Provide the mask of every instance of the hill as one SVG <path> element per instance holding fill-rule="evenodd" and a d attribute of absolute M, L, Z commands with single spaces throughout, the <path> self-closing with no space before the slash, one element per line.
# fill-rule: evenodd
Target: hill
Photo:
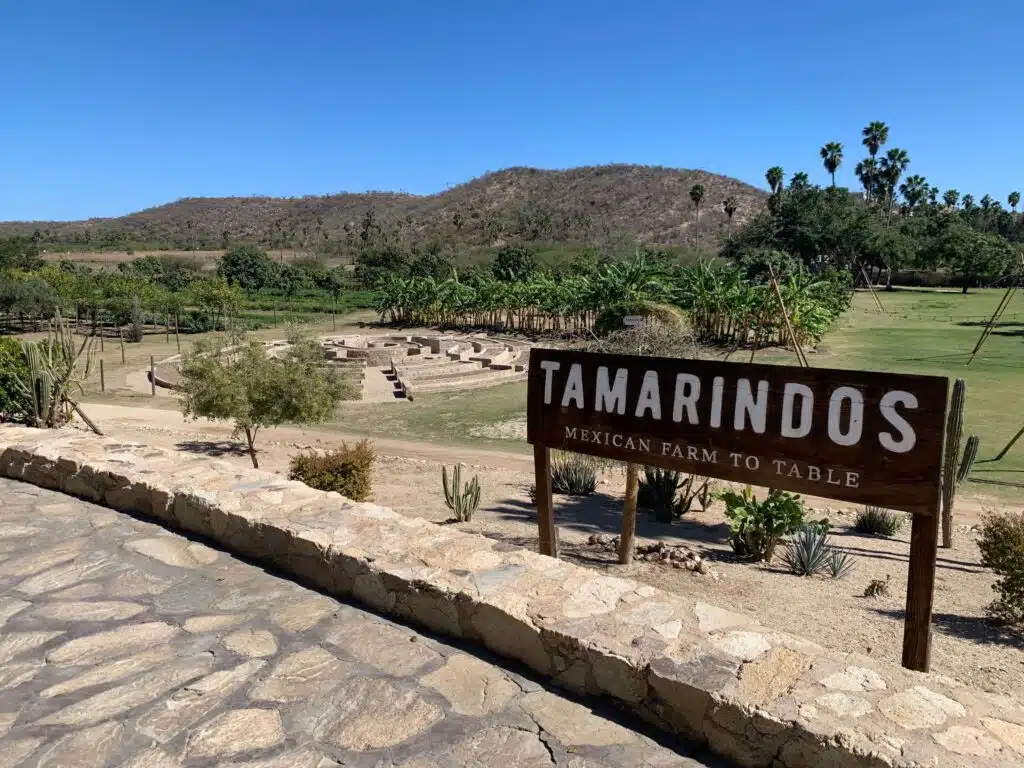
<path fill-rule="evenodd" d="M 605 165 L 557 171 L 516 167 L 494 172 L 436 194 L 419 196 L 387 192 L 350 193 L 296 198 L 245 197 L 189 198 L 120 217 L 71 222 L 0 222 L 0 236 L 40 234 L 44 244 L 91 249 L 136 247 L 221 248 L 236 242 L 259 242 L 270 247 L 317 248 L 335 252 L 353 249 L 368 239 L 384 236 L 408 243 L 440 242 L 470 248 L 498 245 L 508 239 L 550 242 L 593 242 L 626 233 L 643 243 L 661 245 L 691 245 L 695 242 L 694 209 L 688 192 L 696 182 L 705 185 L 706 194 L 700 217 L 700 236 L 705 243 L 716 239 L 730 225 L 721 205 L 728 196 L 735 196 L 738 206 L 733 225 L 745 220 L 762 207 L 768 193 L 735 179 L 702 171 L 631 165 Z"/>

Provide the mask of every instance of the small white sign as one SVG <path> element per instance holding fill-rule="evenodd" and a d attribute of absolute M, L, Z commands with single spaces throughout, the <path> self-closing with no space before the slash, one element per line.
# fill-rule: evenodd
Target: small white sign
<path fill-rule="evenodd" d="M 623 317 L 623 325 L 628 328 L 634 328 L 642 326 L 644 323 L 644 316 L 629 315 Z"/>

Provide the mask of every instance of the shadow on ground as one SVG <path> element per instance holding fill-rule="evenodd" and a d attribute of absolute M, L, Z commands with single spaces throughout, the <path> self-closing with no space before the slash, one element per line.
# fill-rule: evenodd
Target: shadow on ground
<path fill-rule="evenodd" d="M 554 495 L 554 509 L 555 525 L 584 533 L 607 534 L 619 534 L 622 522 L 622 499 L 598 492 L 586 497 Z M 687 520 L 685 516 L 680 520 L 671 524 L 656 521 L 651 513 L 641 509 L 637 515 L 636 534 L 640 537 L 658 540 L 684 540 L 692 544 L 721 545 L 728 541 L 729 527 L 725 522 L 709 525 Z M 536 508 L 529 502 L 518 499 L 505 499 L 493 507 L 493 511 L 505 519 L 519 522 L 536 520 Z"/>
<path fill-rule="evenodd" d="M 210 457 L 237 456 L 248 456 L 248 451 L 242 444 L 232 441 L 184 441 L 176 444 L 175 448 L 180 451 L 205 455 Z"/>
<path fill-rule="evenodd" d="M 942 633 L 959 637 L 978 643 L 992 645 L 1001 645 L 1024 650 L 1024 634 L 1007 627 L 998 625 L 983 617 L 967 616 L 945 613 L 934 613 L 932 619 L 934 626 Z M 871 608 L 874 612 L 902 623 L 906 612 L 902 609 L 893 609 Z"/>

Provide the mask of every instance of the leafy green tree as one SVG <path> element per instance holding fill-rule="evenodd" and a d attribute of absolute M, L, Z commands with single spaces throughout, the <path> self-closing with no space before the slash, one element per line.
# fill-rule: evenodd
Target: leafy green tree
<path fill-rule="evenodd" d="M 700 222 L 699 217 L 700 211 L 700 207 L 705 197 L 705 188 L 703 184 L 697 183 L 692 186 L 689 193 L 690 198 L 693 203 L 695 210 L 695 223 L 696 241 L 699 248 L 700 241 Z"/>
<path fill-rule="evenodd" d="M 922 176 L 918 175 L 910 175 L 900 186 L 900 192 L 903 196 L 906 202 L 907 212 L 912 214 L 915 209 L 923 205 L 926 201 L 930 191 L 930 187 Z"/>
<path fill-rule="evenodd" d="M 198 308 L 209 318 L 211 327 L 215 329 L 219 327 L 221 320 L 233 317 L 239 312 L 244 297 L 239 287 L 230 285 L 223 277 L 199 279 L 189 285 L 190 303 Z"/>
<path fill-rule="evenodd" d="M 870 202 L 873 198 L 873 194 L 878 184 L 879 165 L 875 157 L 870 157 L 858 162 L 855 172 L 865 191 L 865 200 Z"/>
<path fill-rule="evenodd" d="M 158 256 L 148 255 L 143 257 L 126 262 L 122 262 L 118 264 L 118 271 L 126 275 L 140 278 L 146 280 L 154 280 L 159 281 L 163 274 L 163 263 Z"/>
<path fill-rule="evenodd" d="M 1017 206 L 1019 205 L 1021 198 L 1021 193 L 1018 191 L 1012 191 L 1008 196 L 1007 200 L 1013 212 L 1013 213 L 1017 213 Z"/>
<path fill-rule="evenodd" d="M 958 276 L 964 295 L 983 276 L 992 276 L 1000 274 L 1012 260 L 1012 249 L 1005 239 L 996 235 L 976 231 L 966 223 L 953 216 L 946 222 L 938 235 L 934 246 L 937 259 Z"/>
<path fill-rule="evenodd" d="M 451 276 L 455 267 L 451 258 L 436 249 L 427 249 L 416 254 L 410 262 L 408 273 L 410 277 L 431 277 L 437 280 L 443 280 Z"/>
<path fill-rule="evenodd" d="M 244 291 L 248 293 L 256 293 L 269 284 L 274 274 L 274 265 L 268 254 L 257 246 L 247 244 L 234 247 L 225 253 L 217 267 L 217 275 L 225 279 L 229 285 L 237 285 Z"/>
<path fill-rule="evenodd" d="M 8 269 L 15 269 L 32 270 L 38 268 L 42 264 L 37 240 L 26 237 L 17 236 L 9 238 L 0 238 L 0 271 Z"/>
<path fill-rule="evenodd" d="M 502 248 L 497 255 L 492 266 L 492 271 L 495 277 L 512 282 L 521 283 L 529 281 L 534 275 L 537 269 L 536 258 L 532 250 L 520 246 L 510 245 Z"/>
<path fill-rule="evenodd" d="M 375 288 L 385 280 L 394 277 L 404 278 L 408 276 L 410 255 L 407 250 L 399 246 L 391 244 L 365 246 L 358 257 L 355 273 L 356 278 L 362 287 L 369 289 Z"/>
<path fill-rule="evenodd" d="M 950 208 L 956 208 L 958 204 L 960 195 L 956 189 L 948 189 L 943 194 L 943 201 L 946 206 Z"/>
<path fill-rule="evenodd" d="M 833 188 L 835 187 L 835 174 L 842 162 L 843 156 L 843 145 L 838 142 L 829 142 L 821 148 L 820 153 L 826 171 L 830 174 Z"/>
<path fill-rule="evenodd" d="M 895 200 L 895 194 L 899 186 L 900 179 L 910 163 L 909 155 L 906 151 L 898 148 L 891 148 L 881 160 L 879 172 L 887 208 L 887 225 L 891 220 L 891 216 Z"/>
<path fill-rule="evenodd" d="M 765 177 L 773 195 L 779 195 L 783 188 L 784 172 L 782 167 L 778 166 L 773 166 L 766 171 Z"/>
<path fill-rule="evenodd" d="M 889 131 L 888 127 L 884 122 L 878 121 L 873 121 L 862 130 L 863 144 L 868 150 L 870 156 L 873 160 L 877 155 L 881 147 L 887 143 Z"/>
<path fill-rule="evenodd" d="M 322 349 L 315 341 L 299 340 L 278 359 L 269 356 L 266 347 L 260 342 L 244 343 L 231 349 L 206 341 L 197 343 L 195 350 L 184 356 L 181 369 L 182 383 L 180 398 L 182 414 L 189 419 L 232 420 L 236 435 L 244 435 L 254 469 L 259 467 L 255 445 L 259 429 L 285 424 L 308 425 L 324 422 L 332 415 L 338 402 L 354 396 L 353 387 L 334 370 L 324 365 Z"/>
<path fill-rule="evenodd" d="M 0 422 L 24 417 L 29 409 L 18 381 L 25 382 L 28 378 L 28 367 L 23 352 L 21 343 L 16 339 L 10 337 L 0 336 Z"/>

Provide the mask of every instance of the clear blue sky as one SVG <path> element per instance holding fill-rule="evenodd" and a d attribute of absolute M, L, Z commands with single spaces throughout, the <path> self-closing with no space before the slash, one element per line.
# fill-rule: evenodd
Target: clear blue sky
<path fill-rule="evenodd" d="M 0 220 L 76 218 L 117 215 L 187 196 L 318 194 L 376 189 L 431 193 L 511 164 L 551 168 L 618 162 L 702 168 L 764 186 L 763 171 L 773 163 L 826 182 L 817 151 L 825 141 L 840 140 L 847 148 L 840 183 L 855 185 L 853 167 L 861 156 L 859 129 L 873 118 L 890 123 L 890 144 L 908 149 L 914 171 L 941 187 L 1001 198 L 1024 185 L 1024 4 L 1019 0 L 897 0 L 880 4 L 819 0 L 692 2 L 684 0 L 384 0 L 355 2 L 318 0 L 181 0 L 171 3 L 118 0 L 0 0 Z"/>

